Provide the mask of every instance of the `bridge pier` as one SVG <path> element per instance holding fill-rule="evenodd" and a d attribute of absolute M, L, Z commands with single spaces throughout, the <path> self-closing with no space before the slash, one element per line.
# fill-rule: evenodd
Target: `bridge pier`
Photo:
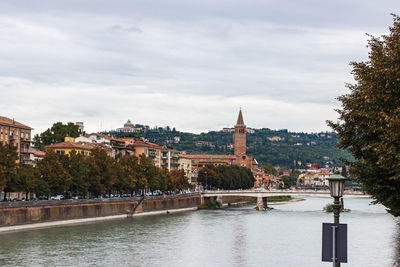
<path fill-rule="evenodd" d="M 258 195 L 260 196 L 257 196 L 257 204 L 256 209 L 259 210 L 264 210 L 268 209 L 267 197 L 262 197 L 262 195 Z"/>
<path fill-rule="evenodd" d="M 222 207 L 223 201 L 223 196 L 222 195 L 218 195 L 216 199 L 216 203 L 217 201 Z"/>

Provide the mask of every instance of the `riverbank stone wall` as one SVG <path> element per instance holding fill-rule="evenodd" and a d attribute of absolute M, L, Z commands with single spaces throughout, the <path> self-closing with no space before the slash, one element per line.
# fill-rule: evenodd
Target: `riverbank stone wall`
<path fill-rule="evenodd" d="M 63 220 L 88 218 L 128 214 L 137 204 L 140 200 L 139 196 L 138 198 L 99 199 L 65 200 L 38 201 L 32 202 L 10 202 L 0 203 L 0 226 L 6 226 L 45 222 Z M 136 210 L 136 213 L 195 207 L 199 206 L 201 202 L 201 196 L 198 194 L 188 194 L 184 195 L 154 196 L 147 197 Z"/>

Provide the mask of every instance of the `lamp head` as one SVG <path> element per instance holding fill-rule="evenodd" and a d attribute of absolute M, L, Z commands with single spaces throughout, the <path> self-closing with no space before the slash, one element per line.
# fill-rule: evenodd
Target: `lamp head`
<path fill-rule="evenodd" d="M 332 197 L 342 197 L 344 192 L 344 186 L 346 179 L 345 177 L 344 177 L 339 174 L 334 174 L 327 178 L 327 179 L 329 182 L 330 192 Z"/>

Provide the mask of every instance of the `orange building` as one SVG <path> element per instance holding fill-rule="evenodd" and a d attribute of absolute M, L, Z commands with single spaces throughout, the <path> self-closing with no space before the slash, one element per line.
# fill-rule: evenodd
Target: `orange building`
<path fill-rule="evenodd" d="M 15 119 L 11 119 L 1 116 L 0 117 L 0 142 L 5 144 L 10 142 L 16 146 L 18 154 L 19 161 L 24 162 L 29 160 L 29 151 L 31 140 L 31 132 L 32 128 L 28 126 L 14 120 Z"/>
<path fill-rule="evenodd" d="M 166 146 L 161 146 L 157 144 L 132 137 L 126 137 L 118 139 L 124 141 L 126 146 L 133 148 L 134 152 L 134 155 L 138 157 L 143 154 L 147 157 L 153 158 L 153 164 L 158 167 L 162 168 L 166 168 L 170 171 L 173 170 L 178 169 L 179 165 L 179 156 L 178 152 L 170 147 Z"/>

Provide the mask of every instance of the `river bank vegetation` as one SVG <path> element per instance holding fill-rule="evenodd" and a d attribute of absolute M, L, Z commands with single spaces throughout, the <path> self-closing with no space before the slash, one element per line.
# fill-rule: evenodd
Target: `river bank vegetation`
<path fill-rule="evenodd" d="M 108 157 L 105 151 L 101 149 L 93 149 L 90 155 L 86 157 L 73 151 L 68 155 L 58 155 L 52 151 L 47 151 L 46 156 L 33 167 L 32 165 L 17 164 L 18 155 L 15 146 L 11 144 L 4 145 L 0 143 L 0 190 L 7 192 L 26 192 L 26 199 L 28 199 L 28 193 L 34 193 L 38 196 L 46 196 L 63 195 L 67 197 L 78 196 L 85 197 L 116 194 L 128 194 L 132 195 L 146 191 L 152 192 L 177 191 L 191 188 L 183 171 L 174 170 L 170 172 L 168 170 L 159 168 L 153 165 L 152 159 L 144 156 L 137 157 L 133 156 L 124 156 L 117 160 Z"/>
<path fill-rule="evenodd" d="M 253 175 L 250 169 L 245 167 L 240 167 L 235 165 L 225 166 L 215 166 L 211 165 L 201 169 L 198 174 L 198 180 L 205 188 L 210 189 L 217 189 L 217 188 L 226 190 L 245 189 L 249 189 L 253 187 L 255 180 Z"/>

